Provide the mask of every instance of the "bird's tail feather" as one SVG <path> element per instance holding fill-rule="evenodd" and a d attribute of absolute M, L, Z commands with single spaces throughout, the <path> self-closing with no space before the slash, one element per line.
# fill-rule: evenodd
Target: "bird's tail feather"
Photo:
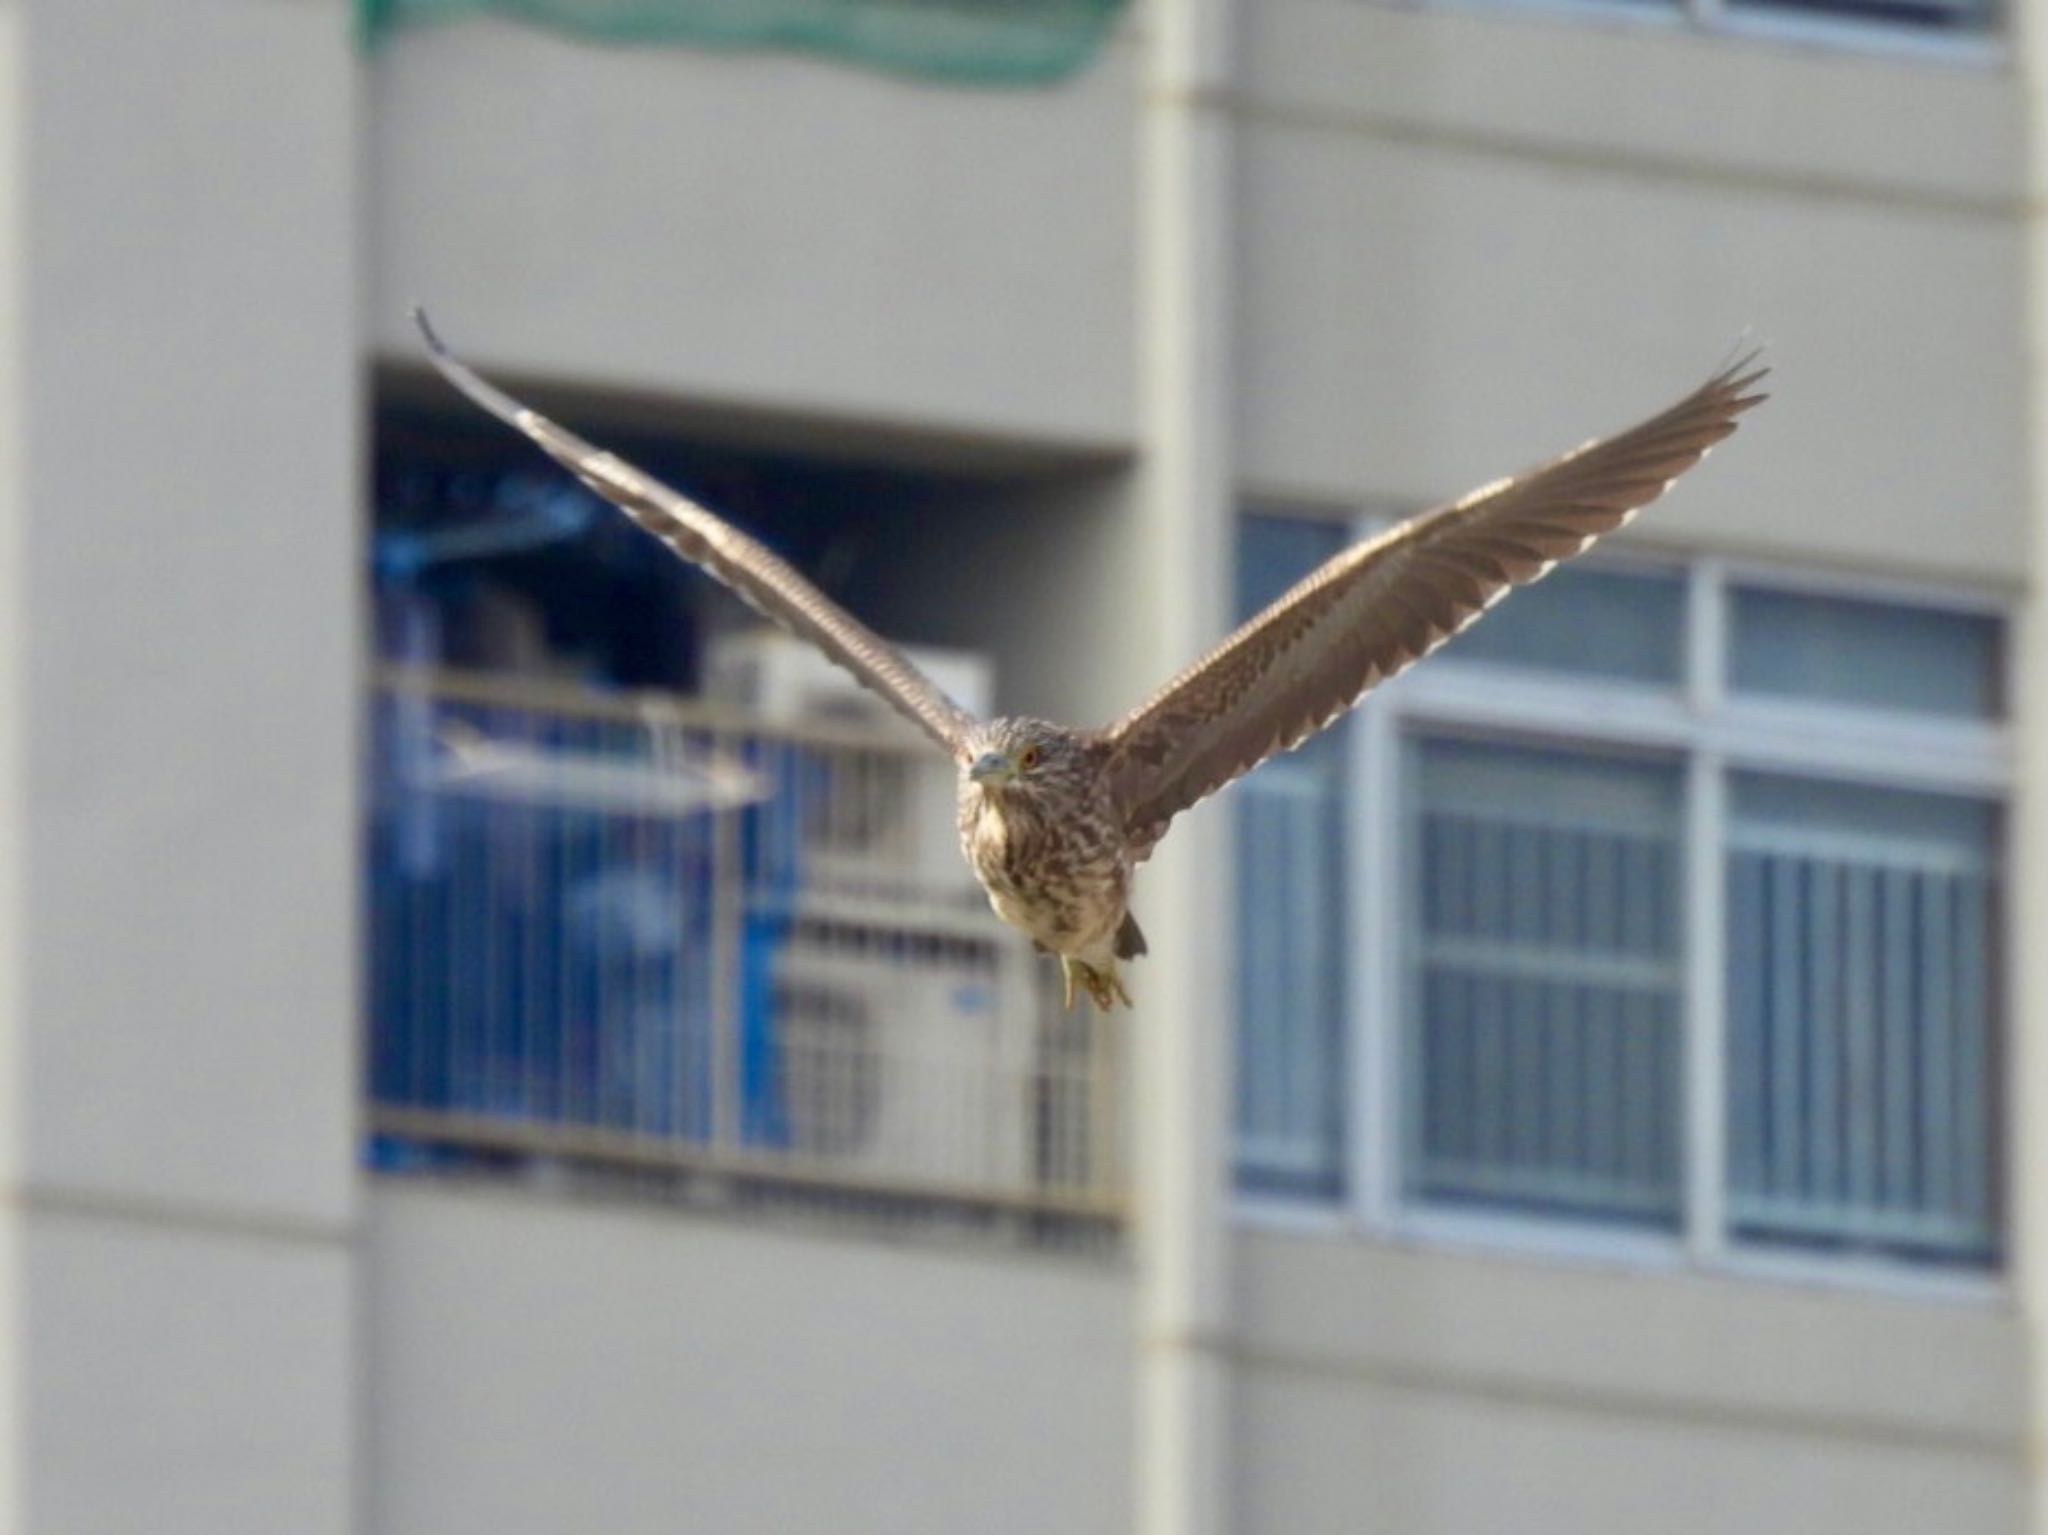
<path fill-rule="evenodd" d="M 1114 952 L 1117 959 L 1127 959 L 1146 954 L 1148 950 L 1147 940 L 1134 917 L 1127 911 L 1116 935 Z"/>

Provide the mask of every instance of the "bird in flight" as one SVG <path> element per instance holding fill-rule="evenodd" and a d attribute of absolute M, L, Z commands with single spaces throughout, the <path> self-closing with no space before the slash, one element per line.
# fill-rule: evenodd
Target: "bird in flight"
<path fill-rule="evenodd" d="M 850 673 L 949 754 L 958 768 L 958 824 L 964 855 L 998 915 L 1062 963 L 1068 1008 L 1080 983 L 1100 1009 L 1131 1003 L 1118 964 L 1147 950 L 1128 903 L 1133 874 L 1177 814 L 1333 722 L 1364 696 L 1473 623 L 1513 588 L 1529 584 L 1629 520 L 1735 429 L 1737 417 L 1766 397 L 1753 389 L 1767 373 L 1750 351 L 1661 414 L 1413 518 L 1331 558 L 1123 718 L 1101 729 L 1076 729 L 1028 717 L 971 718 L 893 647 L 836 604 L 777 554 L 684 495 L 571 433 L 486 381 L 451 354 L 419 310 L 414 314 L 436 368 L 461 393 L 526 436 L 629 518 Z"/>

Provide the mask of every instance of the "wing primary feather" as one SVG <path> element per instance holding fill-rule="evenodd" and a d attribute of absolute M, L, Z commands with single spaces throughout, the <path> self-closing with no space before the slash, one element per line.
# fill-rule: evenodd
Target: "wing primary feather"
<path fill-rule="evenodd" d="M 430 359 L 441 374 L 471 401 L 508 424 L 523 428 L 520 418 L 525 409 L 509 395 L 485 381 L 451 352 L 434 327 L 424 306 L 415 305 L 410 313 L 427 347 Z"/>
<path fill-rule="evenodd" d="M 832 601 L 777 554 L 690 499 L 613 454 L 598 449 L 481 377 L 446 347 L 422 307 L 412 314 L 434 366 L 453 387 L 482 409 L 520 431 L 596 492 L 688 561 L 705 569 L 765 616 L 816 646 L 821 652 L 958 759 L 974 720 L 897 650 Z"/>
<path fill-rule="evenodd" d="M 1285 747 L 1300 743 L 1374 687 L 1430 653 L 1474 622 L 1514 587 L 1528 584 L 1629 521 L 1736 429 L 1738 417 L 1768 397 L 1756 387 L 1767 376 L 1760 350 L 1744 339 L 1706 382 L 1671 407 L 1612 437 L 1594 440 L 1521 474 L 1495 481 L 1332 558 L 1106 732 L 1113 786 L 1133 850 L 1142 857 L 1176 814 Z"/>

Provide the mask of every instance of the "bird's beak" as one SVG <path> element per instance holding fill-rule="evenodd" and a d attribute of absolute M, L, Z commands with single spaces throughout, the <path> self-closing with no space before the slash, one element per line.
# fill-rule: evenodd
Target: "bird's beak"
<path fill-rule="evenodd" d="M 981 755 L 969 768 L 969 777 L 974 783 L 993 786 L 1004 786 L 1016 777 L 1016 770 L 1014 764 L 1008 755 L 999 751 L 990 751 Z"/>

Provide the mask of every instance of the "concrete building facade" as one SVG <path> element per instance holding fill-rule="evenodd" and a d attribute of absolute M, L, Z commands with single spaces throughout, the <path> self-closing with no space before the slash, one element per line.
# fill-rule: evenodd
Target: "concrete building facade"
<path fill-rule="evenodd" d="M 2025 9 L 1979 28 L 1630 6 L 1177 0 L 1136 8 L 1087 70 L 1043 89 L 979 91 L 780 54 L 599 47 L 502 19 L 401 31 L 365 55 L 338 0 L 4 0 L 0 151 L 0 894 L 0 1526 L 27 1532 L 1085 1531 L 2006 1533 L 2048 1528 L 2040 1351 L 2048 978 L 2027 939 L 2048 887 L 2038 581 L 2042 495 L 2040 59 Z M 704 1210 L 527 1179 L 408 1176 L 364 1155 L 365 777 L 375 620 L 365 593 L 373 430 L 394 410 L 445 415 L 406 320 L 422 301 L 470 357 L 584 429 L 933 474 L 954 489 L 864 588 L 879 628 L 992 655 L 1004 710 L 1109 719 L 1231 626 L 1246 525 L 1261 518 L 1344 537 L 1631 420 L 1688 388 L 1745 332 L 1770 343 L 1774 400 L 1600 567 L 1680 592 L 1668 698 L 1541 677 L 1518 692 L 1475 651 L 1361 714 L 1330 771 L 1346 822 L 1328 1018 L 1296 1028 L 1245 1004 L 1247 826 L 1227 799 L 1186 818 L 1139 886 L 1153 946 L 1123 1043 L 1129 1129 L 1128 1223 L 1083 1253 Z M 1511 781 L 1621 804 L 1633 769 L 1675 855 L 1663 965 L 1557 972 L 1657 993 L 1657 1110 L 1637 1185 L 1592 1192 L 1506 1131 L 1454 1167 L 1418 1032 L 1410 811 Z M 1854 1084 L 1942 1081 L 1942 1106 L 1835 1112 L 1839 1225 L 1774 1169 L 1807 1099 L 1738 1110 L 1751 1046 L 1824 1094 L 1823 1043 L 1747 993 L 1745 868 L 1818 827 L 1854 903 L 1853 836 L 1882 834 L 1976 885 L 1908 900 L 1914 957 Z M 1876 634 L 1884 675 L 1933 699 L 1880 719 L 1824 675 L 1773 682 L 1772 654 Z M 1329 1131 L 1246 1101 L 1268 1058 L 1309 1079 Z M 1802 970 L 1805 1001 L 1863 984 L 1854 957 Z M 1931 801 L 1982 811 L 1985 843 Z M 1969 1035 L 1963 966 L 1990 1034 Z"/>

